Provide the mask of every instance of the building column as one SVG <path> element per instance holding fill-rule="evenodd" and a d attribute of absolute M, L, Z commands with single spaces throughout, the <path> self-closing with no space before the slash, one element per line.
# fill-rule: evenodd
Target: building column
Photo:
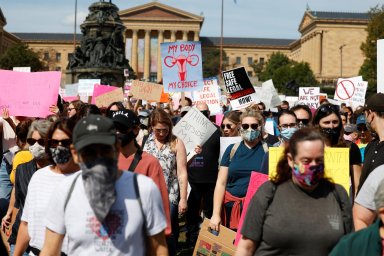
<path fill-rule="evenodd" d="M 317 55 L 318 62 L 318 66 L 317 75 L 320 77 L 322 74 L 322 51 L 323 51 L 322 47 L 322 43 L 323 31 L 319 31 L 317 35 L 317 44 L 318 50 L 317 48 L 318 56 Z"/>
<path fill-rule="evenodd" d="M 157 82 L 160 82 L 162 79 L 162 67 L 161 50 L 161 43 L 165 42 L 164 41 L 164 30 L 159 30 L 158 33 L 158 44 L 157 61 Z"/>
<path fill-rule="evenodd" d="M 137 76 L 138 74 L 138 30 L 132 30 L 132 41 L 131 58 L 131 64 L 133 69 L 136 73 Z"/>
<path fill-rule="evenodd" d="M 169 31 L 171 32 L 171 39 L 170 37 L 171 42 L 176 42 L 176 31 L 174 30 Z"/>
<path fill-rule="evenodd" d="M 145 30 L 145 38 L 144 60 L 144 73 L 143 78 L 145 81 L 149 81 L 150 75 L 150 40 L 150 36 L 151 30 Z"/>
<path fill-rule="evenodd" d="M 194 41 L 199 41 L 199 31 L 194 31 Z"/>
<path fill-rule="evenodd" d="M 188 41 L 188 31 L 183 31 L 182 41 L 183 40 L 184 41 Z"/>

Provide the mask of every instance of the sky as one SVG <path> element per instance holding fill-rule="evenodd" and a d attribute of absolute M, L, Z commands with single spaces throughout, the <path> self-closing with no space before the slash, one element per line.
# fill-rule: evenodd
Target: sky
<path fill-rule="evenodd" d="M 307 7 L 314 11 L 355 12 L 367 12 L 371 8 L 379 4 L 384 5 L 384 1 L 370 0 L 224 0 L 224 37 L 272 38 L 278 38 L 295 39 L 299 38 L 298 27 Z M 34 33 L 38 32 L 57 33 L 74 33 L 74 25 L 75 0 L 0 0 L 0 7 L 7 21 L 5 30 L 9 32 L 25 32 Z M 221 0 L 159 0 L 158 2 L 196 14 L 204 16 L 205 20 L 200 35 L 204 36 L 220 36 Z M 88 7 L 98 0 L 77 0 L 77 10 L 78 16 L 77 33 L 79 33 L 79 27 L 88 13 Z M 145 0 L 111 0 L 121 10 L 127 9 L 150 2 Z"/>

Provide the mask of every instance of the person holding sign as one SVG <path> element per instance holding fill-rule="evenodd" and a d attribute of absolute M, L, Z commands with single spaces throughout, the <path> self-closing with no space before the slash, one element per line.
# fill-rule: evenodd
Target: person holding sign
<path fill-rule="evenodd" d="M 235 255 L 241 256 L 252 255 L 327 255 L 343 235 L 351 232 L 353 228 L 350 200 L 345 190 L 341 185 L 335 184 L 324 177 L 324 145 L 323 136 L 317 131 L 310 128 L 303 128 L 295 133 L 290 140 L 277 166 L 276 175 L 262 185 L 250 201 L 241 232 L 242 236 Z"/>
<path fill-rule="evenodd" d="M 228 146 L 221 160 L 218 176 L 214 193 L 214 205 L 212 217 L 210 221 L 210 227 L 218 232 L 220 223 L 236 231 L 240 219 L 242 203 L 246 194 L 252 171 L 259 171 L 263 157 L 268 149 L 266 144 L 262 142 L 262 135 L 264 123 L 262 115 L 257 111 L 252 109 L 248 109 L 240 116 L 241 124 L 240 133 L 243 139 L 240 143 L 232 144 Z"/>
<path fill-rule="evenodd" d="M 330 104 L 324 104 L 319 107 L 316 112 L 313 119 L 312 125 L 320 130 L 321 134 L 326 138 L 326 145 L 330 147 L 347 147 L 350 149 L 349 152 L 350 172 L 352 185 L 351 188 L 352 192 L 351 194 L 354 199 L 357 189 L 362 169 L 361 164 L 362 163 L 360 151 L 357 145 L 353 142 L 345 141 L 343 137 L 344 131 L 338 107 L 334 105 Z"/>

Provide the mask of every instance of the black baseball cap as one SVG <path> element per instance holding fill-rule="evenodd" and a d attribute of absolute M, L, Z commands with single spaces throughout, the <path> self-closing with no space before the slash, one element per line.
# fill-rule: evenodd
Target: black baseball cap
<path fill-rule="evenodd" d="M 374 94 L 368 98 L 364 106 L 363 111 L 366 110 L 371 110 L 375 112 L 384 112 L 384 94 L 382 93 L 376 93 Z"/>
<path fill-rule="evenodd" d="M 112 120 L 117 128 L 123 127 L 121 128 L 125 129 L 129 129 L 135 126 L 140 124 L 139 118 L 138 117 L 132 110 L 124 109 L 125 110 L 120 110 L 113 113 L 112 118 Z"/>
<path fill-rule="evenodd" d="M 93 144 L 97 144 L 114 145 L 116 142 L 116 130 L 114 124 L 110 118 L 104 117 L 100 115 L 94 115 L 92 114 L 84 118 L 79 121 L 74 128 L 73 135 L 73 143 L 77 151 L 79 151 L 85 147 Z"/>

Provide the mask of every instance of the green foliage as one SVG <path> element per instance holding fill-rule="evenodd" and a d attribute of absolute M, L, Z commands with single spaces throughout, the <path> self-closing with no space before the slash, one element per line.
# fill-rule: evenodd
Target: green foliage
<path fill-rule="evenodd" d="M 214 48 L 212 49 L 207 49 L 207 50 L 203 52 L 202 58 L 203 58 L 202 62 L 203 68 L 203 77 L 206 78 L 220 75 L 220 49 Z M 224 71 L 227 63 L 225 61 L 226 59 L 226 54 L 224 50 L 223 52 L 222 61 L 223 69 Z"/>
<path fill-rule="evenodd" d="M 359 74 L 363 76 L 363 80 L 368 81 L 368 89 L 367 94 L 370 94 L 376 92 L 376 88 L 377 80 L 376 81 L 377 73 L 377 47 L 376 43 L 378 39 L 384 38 L 384 5 L 380 6 L 382 7 L 377 6 L 373 8 L 369 11 L 369 22 L 366 30 L 368 34 L 365 42 L 362 43 L 361 48 L 366 58 L 363 64 L 360 69 Z"/>
<path fill-rule="evenodd" d="M 38 54 L 29 49 L 27 45 L 23 44 L 17 44 L 8 49 L 0 58 L 0 69 L 12 70 L 13 67 L 31 67 L 32 72 L 40 71 L 44 71 L 44 65 L 40 60 Z"/>
<path fill-rule="evenodd" d="M 308 63 L 302 62 L 297 62 L 290 60 L 285 54 L 278 52 L 272 54 L 269 60 L 259 75 L 259 79 L 262 81 L 272 79 L 275 86 L 279 93 L 287 95 L 297 95 L 296 88 L 301 87 L 314 86 L 319 85 Z M 287 89 L 286 84 L 293 81 L 296 85 L 295 88 L 288 88 Z"/>

